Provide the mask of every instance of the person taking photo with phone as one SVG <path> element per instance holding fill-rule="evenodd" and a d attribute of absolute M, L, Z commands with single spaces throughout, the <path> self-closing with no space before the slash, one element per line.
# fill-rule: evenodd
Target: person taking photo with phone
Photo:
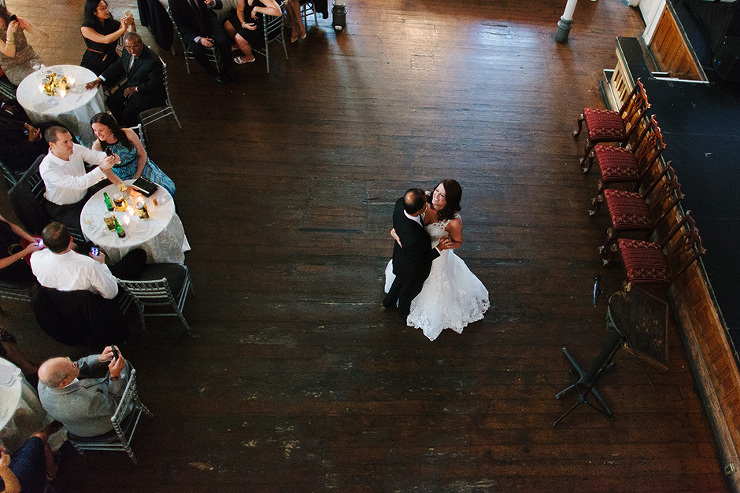
<path fill-rule="evenodd" d="M 107 346 L 101 354 L 91 355 L 74 362 L 68 357 L 51 358 L 40 365 L 38 373 L 39 379 L 38 389 L 41 404 L 51 417 L 62 423 L 69 433 L 83 437 L 90 437 L 105 434 L 113 429 L 111 417 L 115 412 L 126 388 L 132 367 L 125 359 L 116 346 Z M 107 367 L 107 373 L 101 377 L 94 376 Z"/>

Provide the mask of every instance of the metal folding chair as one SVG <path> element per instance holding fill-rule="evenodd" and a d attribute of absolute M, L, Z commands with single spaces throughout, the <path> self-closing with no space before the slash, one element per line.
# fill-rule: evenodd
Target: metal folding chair
<path fill-rule="evenodd" d="M 181 124 L 172 105 L 168 85 L 168 76 L 166 63 L 160 57 L 163 73 L 163 79 L 166 95 L 165 105 L 161 107 L 151 108 L 140 113 L 139 117 L 141 124 L 141 130 L 138 132 L 143 143 L 146 126 L 157 121 L 170 116 L 174 118 L 179 128 L 182 129 Z"/>
<path fill-rule="evenodd" d="M 192 283 L 189 272 L 186 266 L 181 264 L 166 263 L 164 264 L 151 264 L 146 266 L 139 281 L 117 279 L 119 284 L 129 296 L 122 299 L 121 309 L 125 313 L 132 303 L 136 305 L 139 313 L 142 330 L 145 330 L 145 316 L 175 316 L 180 318 L 187 332 L 192 332 L 182 312 L 184 308 L 187 295 L 191 288 Z M 158 311 L 151 312 L 146 311 L 146 307 L 160 307 Z"/>
<path fill-rule="evenodd" d="M 266 57 L 266 68 L 268 74 L 269 72 L 270 63 L 269 48 L 269 43 L 277 41 L 281 43 L 283 47 L 286 59 L 288 59 L 287 47 L 285 41 L 283 22 L 285 15 L 285 6 L 283 1 L 279 4 L 282 14 L 281 16 L 271 16 L 264 14 L 262 14 L 264 28 L 264 47 L 259 49 L 252 47 L 253 51 Z"/>
<path fill-rule="evenodd" d="M 135 465 L 137 460 L 131 448 L 130 444 L 142 413 L 153 418 L 153 414 L 139 400 L 136 383 L 136 370 L 132 368 L 126 388 L 119 404 L 111 419 L 114 430 L 105 434 L 94 437 L 81 437 L 68 433 L 68 438 L 77 451 L 81 454 L 86 450 L 113 451 L 123 451 L 127 453 Z"/>

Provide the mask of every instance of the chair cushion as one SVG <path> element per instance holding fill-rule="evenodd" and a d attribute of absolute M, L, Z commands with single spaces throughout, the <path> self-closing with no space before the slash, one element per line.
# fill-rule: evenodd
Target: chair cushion
<path fill-rule="evenodd" d="M 601 172 L 602 181 L 605 183 L 614 183 L 635 182 L 639 181 L 640 171 L 634 153 L 628 149 L 621 147 L 597 145 L 594 149 L 596 157 L 598 161 Z"/>
<path fill-rule="evenodd" d="M 653 242 L 627 239 L 617 239 L 629 281 L 635 283 L 643 283 L 670 282 L 670 273 L 668 263 L 659 246 Z"/>
<path fill-rule="evenodd" d="M 158 264 L 149 264 L 145 267 L 139 280 L 144 281 L 151 281 L 166 278 L 173 296 L 177 296 L 182 288 L 185 278 L 186 270 L 181 264 L 171 263 L 162 263 Z"/>
<path fill-rule="evenodd" d="M 604 192 L 604 197 L 608 206 L 613 226 L 617 231 L 624 230 L 649 230 L 653 229 L 653 224 L 650 210 L 644 199 L 640 194 L 632 192 L 620 190 L 606 189 Z"/>
<path fill-rule="evenodd" d="M 80 436 L 67 432 L 67 437 L 70 441 L 83 444 L 88 443 L 114 442 L 119 441 L 119 437 L 114 428 L 104 434 L 90 437 L 86 437 Z M 124 434 L 128 431 L 139 409 L 135 409 L 127 415 L 120 424 L 120 426 Z"/>
<path fill-rule="evenodd" d="M 610 110 L 597 108 L 585 108 L 583 113 L 588 128 L 589 138 L 592 142 L 623 142 L 626 138 L 626 129 L 625 124 L 618 112 Z"/>

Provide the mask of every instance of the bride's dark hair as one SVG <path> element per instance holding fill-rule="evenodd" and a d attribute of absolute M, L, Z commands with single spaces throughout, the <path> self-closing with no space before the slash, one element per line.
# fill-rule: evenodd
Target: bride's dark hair
<path fill-rule="evenodd" d="M 454 179 L 444 179 L 434 187 L 431 194 L 428 197 L 428 202 L 431 203 L 434 190 L 441 184 L 445 190 L 445 197 L 446 203 L 445 207 L 437 211 L 437 218 L 439 221 L 448 220 L 454 218 L 455 213 L 459 212 L 461 209 L 460 203 L 461 199 L 462 191 L 460 184 Z"/>

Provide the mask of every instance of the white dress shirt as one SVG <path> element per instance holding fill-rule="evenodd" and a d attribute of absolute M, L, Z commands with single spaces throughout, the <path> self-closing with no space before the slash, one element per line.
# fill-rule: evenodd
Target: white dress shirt
<path fill-rule="evenodd" d="M 45 198 L 52 203 L 59 205 L 75 204 L 84 198 L 90 186 L 106 178 L 104 172 L 98 167 L 86 173 L 84 162 L 99 165 L 106 156 L 105 152 L 92 150 L 74 143 L 73 152 L 68 161 L 64 161 L 53 154 L 50 150 L 38 167 L 46 188 Z"/>
<path fill-rule="evenodd" d="M 61 254 L 56 254 L 47 249 L 44 249 L 34 253 L 31 257 L 31 268 L 38 281 L 42 286 L 63 291 L 86 290 L 96 293 L 107 299 L 113 299 L 118 294 L 118 287 L 116 279 L 105 264 L 102 264 L 94 259 L 71 250 Z"/>

